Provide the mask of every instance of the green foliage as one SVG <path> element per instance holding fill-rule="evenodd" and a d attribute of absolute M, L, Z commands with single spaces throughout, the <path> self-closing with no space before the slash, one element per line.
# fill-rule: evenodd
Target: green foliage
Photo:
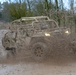
<path fill-rule="evenodd" d="M 65 7 L 63 1 L 64 0 L 54 0 L 54 3 L 53 0 L 16 0 L 15 2 L 11 2 L 11 0 L 9 0 L 9 4 L 8 2 L 4 2 L 2 5 L 0 2 L 0 8 L 1 10 L 0 14 L 0 18 L 2 18 L 6 21 L 10 21 L 21 18 L 21 17 L 32 16 L 38 16 L 42 15 L 40 16 L 44 15 L 48 16 L 53 19 L 57 21 L 59 25 L 68 26 L 70 26 L 71 29 L 73 25 L 74 27 L 75 25 L 75 32 L 76 30 L 76 10 L 74 9 L 75 5 L 74 6 L 75 2 L 74 4 L 75 1 L 73 0 L 69 0 L 69 4 L 67 3 L 69 6 L 69 10 L 65 10 L 67 9 L 63 7 Z"/>
<path fill-rule="evenodd" d="M 50 13 L 49 13 L 51 9 L 55 9 L 55 5 L 53 4 L 51 0 L 50 1 L 48 0 L 37 0 L 39 1 L 35 1 L 33 4 L 33 9 L 32 7 L 34 15 L 48 15 L 48 17 Z"/>
<path fill-rule="evenodd" d="M 33 11 L 35 15 L 44 15 L 45 13 L 45 8 L 43 3 L 41 2 L 39 2 L 34 6 Z"/>
<path fill-rule="evenodd" d="M 8 8 L 9 10 L 9 6 L 8 2 L 4 2 L 2 6 L 3 6 L 2 15 L 2 19 L 6 21 L 10 21 L 10 14 Z"/>
<path fill-rule="evenodd" d="M 6 2 L 3 4 L 3 7 L 4 7 L 2 12 L 3 12 L 3 16 L 5 18 L 5 16 L 7 16 L 7 18 L 6 18 L 9 22 L 10 20 L 15 20 L 15 19 L 18 19 L 22 17 L 26 17 L 26 16 L 32 16 L 33 14 L 31 11 L 27 9 L 26 3 L 24 2 L 23 3 L 18 3 L 17 1 L 16 3 L 8 3 L 8 2 Z M 5 12 L 6 12 L 6 13 Z M 5 14 L 4 13 L 5 13 Z"/>
<path fill-rule="evenodd" d="M 10 7 L 9 10 L 10 14 L 12 19 L 18 19 L 22 17 L 27 15 L 27 11 L 26 4 L 24 3 L 20 4 L 18 3 L 13 3 L 8 6 Z"/>

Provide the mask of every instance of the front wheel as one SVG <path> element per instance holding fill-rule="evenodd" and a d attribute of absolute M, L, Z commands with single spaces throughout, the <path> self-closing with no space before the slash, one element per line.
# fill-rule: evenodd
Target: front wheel
<path fill-rule="evenodd" d="M 45 59 L 46 59 L 47 54 L 48 52 L 48 48 L 46 44 L 41 42 L 38 42 L 32 45 L 32 58 L 36 60 L 41 61 Z"/>

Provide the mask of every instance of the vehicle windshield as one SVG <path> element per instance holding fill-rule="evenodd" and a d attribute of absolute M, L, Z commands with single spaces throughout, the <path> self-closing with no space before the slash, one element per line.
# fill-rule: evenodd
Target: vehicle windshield
<path fill-rule="evenodd" d="M 44 30 L 44 29 L 48 29 L 57 28 L 57 24 L 53 21 L 42 21 L 40 22 L 34 22 L 34 25 L 33 23 L 34 28 Z"/>

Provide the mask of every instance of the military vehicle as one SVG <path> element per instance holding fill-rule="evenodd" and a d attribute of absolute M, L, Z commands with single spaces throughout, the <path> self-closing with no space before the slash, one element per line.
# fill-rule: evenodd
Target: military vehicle
<path fill-rule="evenodd" d="M 49 53 L 50 55 L 50 52 L 56 49 L 56 50 L 61 49 L 67 50 L 68 48 L 68 50 L 74 47 L 72 46 L 75 46 L 75 43 L 72 39 L 71 41 L 69 37 L 71 33 L 69 28 L 65 28 L 65 27 L 63 28 L 59 27 L 57 23 L 53 20 L 46 16 L 37 16 L 35 17 L 23 17 L 20 19 L 16 20 L 12 22 L 9 28 L 9 31 L 7 32 L 2 40 L 2 44 L 6 51 L 7 50 L 9 52 L 11 52 L 13 54 L 17 54 L 22 51 L 24 50 L 26 53 L 26 51 L 32 53 L 29 55 L 33 56 L 31 57 L 37 60 L 42 60 L 46 58 Z"/>

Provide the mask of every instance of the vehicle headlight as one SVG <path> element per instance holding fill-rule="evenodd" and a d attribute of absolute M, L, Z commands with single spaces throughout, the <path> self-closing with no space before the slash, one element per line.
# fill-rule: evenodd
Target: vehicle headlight
<path fill-rule="evenodd" d="M 50 34 L 49 33 L 45 33 L 45 36 L 50 36 Z"/>
<path fill-rule="evenodd" d="M 70 33 L 67 29 L 65 32 L 66 34 L 70 34 Z"/>

